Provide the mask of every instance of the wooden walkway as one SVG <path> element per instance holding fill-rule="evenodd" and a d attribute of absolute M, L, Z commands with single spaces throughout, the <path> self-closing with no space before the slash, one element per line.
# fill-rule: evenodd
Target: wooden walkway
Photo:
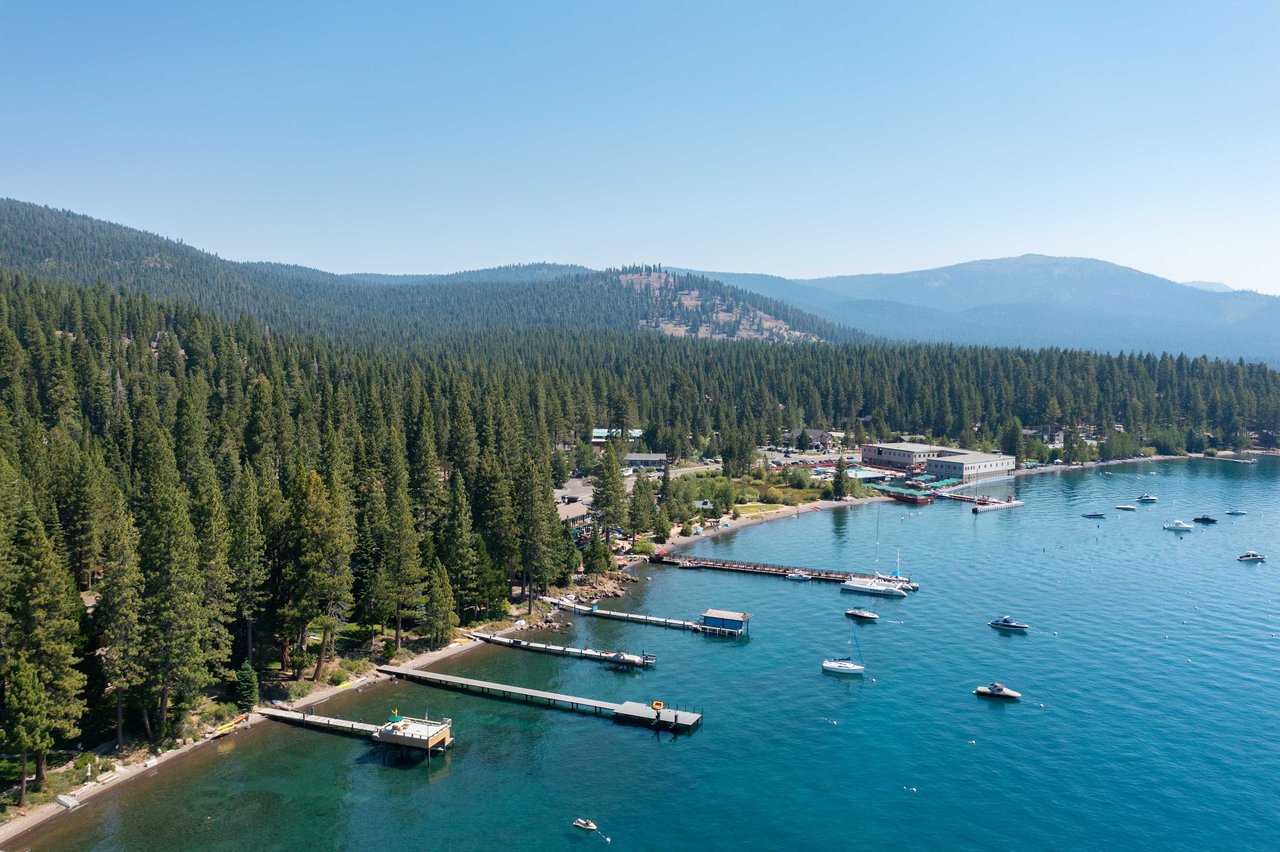
<path fill-rule="evenodd" d="M 703 625 L 696 622 L 632 613 L 602 610 L 590 606 L 551 597 L 542 597 L 541 600 L 552 604 L 559 608 L 579 614 L 628 621 L 697 632 L 703 631 Z"/>
<path fill-rule="evenodd" d="M 647 725 L 653 727 L 667 727 L 677 730 L 690 730 L 700 724 L 703 714 L 683 710 L 669 709 L 655 710 L 652 706 L 635 702 L 616 703 L 467 678 L 400 666 L 379 666 L 378 672 L 431 686 L 456 690 L 496 698 L 595 715 L 606 715 L 621 723 Z"/>
<path fill-rule="evenodd" d="M 476 632 L 471 632 L 466 635 L 479 641 L 511 648 L 598 661 L 621 667 L 636 668 L 653 667 L 656 663 L 656 658 L 652 655 L 604 651 L 585 648 L 567 647 L 523 640 Z"/>
<path fill-rule="evenodd" d="M 670 565 L 685 569 L 708 569 L 777 576 L 784 577 L 788 574 L 799 571 L 806 573 L 811 580 L 842 583 L 851 578 L 868 579 L 876 579 L 877 575 L 873 573 L 827 571 L 761 563 L 756 563 L 700 557 L 692 557 L 675 554 L 650 556 L 649 561 L 655 564 Z M 907 576 L 904 581 L 911 581 Z"/>
<path fill-rule="evenodd" d="M 380 729 L 377 725 L 316 715 L 317 714 L 272 708 L 261 708 L 257 712 L 266 717 L 280 721 L 328 730 L 333 732 L 366 736 L 371 736 Z"/>

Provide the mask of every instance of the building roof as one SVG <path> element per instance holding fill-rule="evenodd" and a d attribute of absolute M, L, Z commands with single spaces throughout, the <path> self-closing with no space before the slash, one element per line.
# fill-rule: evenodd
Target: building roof
<path fill-rule="evenodd" d="M 945 447 L 913 442 L 907 442 L 880 443 L 870 443 L 865 445 L 864 448 L 875 448 L 877 447 L 908 452 L 946 451 L 951 452 L 968 452 L 955 448 Z"/>
<path fill-rule="evenodd" d="M 1001 454 L 993 454 L 961 450 L 946 457 L 937 459 L 936 461 L 966 463 L 964 464 L 975 463 L 988 462 L 1007 459 L 1013 461 L 1013 456 L 1008 456 Z"/>
<path fill-rule="evenodd" d="M 617 429 L 597 428 L 592 430 L 591 436 L 593 440 L 603 440 L 612 437 L 620 437 L 621 431 Z M 643 434 L 643 429 L 627 429 L 627 436 L 632 439 L 640 438 Z"/>
<path fill-rule="evenodd" d="M 730 611 L 712 608 L 705 611 L 702 615 L 703 618 L 716 618 L 724 620 L 728 620 L 747 621 L 752 615 L 742 612 Z"/>
<path fill-rule="evenodd" d="M 626 461 L 666 461 L 666 455 L 661 453 L 630 453 L 626 455 Z"/>

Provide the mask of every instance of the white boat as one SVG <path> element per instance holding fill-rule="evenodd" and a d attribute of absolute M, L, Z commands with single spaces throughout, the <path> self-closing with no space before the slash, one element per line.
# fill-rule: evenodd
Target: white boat
<path fill-rule="evenodd" d="M 1185 522 L 1179 519 L 1168 523 L 1163 524 L 1163 529 L 1167 531 L 1183 532 L 1195 530 L 1194 525 Z"/>
<path fill-rule="evenodd" d="M 841 590 L 846 591 L 851 591 L 869 595 L 889 597 L 907 597 L 908 591 L 899 583 L 893 583 L 873 578 L 851 577 L 841 584 Z"/>
<path fill-rule="evenodd" d="M 975 695 L 988 698 L 1017 701 L 1022 697 L 1020 693 L 1012 690 L 997 682 L 993 682 L 988 685 L 977 687 L 974 691 Z"/>
<path fill-rule="evenodd" d="M 1118 510 L 1127 511 L 1136 511 L 1137 507 L 1130 505 L 1118 505 L 1114 507 Z"/>
<path fill-rule="evenodd" d="M 1231 516 L 1242 516 L 1247 515 L 1247 511 L 1236 509 L 1229 510 L 1224 514 Z"/>
<path fill-rule="evenodd" d="M 1137 502 L 1142 503 L 1153 503 L 1158 501 L 1158 498 L 1145 492 L 1136 498 Z"/>
<path fill-rule="evenodd" d="M 878 620 L 878 614 L 862 608 L 852 608 L 845 611 L 846 617 L 856 620 L 873 621 Z"/>
<path fill-rule="evenodd" d="M 826 673 L 841 675 L 861 675 L 865 670 L 865 666 L 859 664 L 855 662 L 850 658 L 833 658 L 824 660 L 822 664 L 822 670 Z"/>
<path fill-rule="evenodd" d="M 1013 630 L 1020 631 L 1029 629 L 1029 625 L 1024 623 L 1020 623 L 1012 619 L 1008 614 L 998 619 L 987 622 L 993 628 L 1003 630 Z"/>
<path fill-rule="evenodd" d="M 812 579 L 812 576 L 807 572 L 800 570 L 794 570 L 796 571 L 791 571 L 786 574 L 786 579 L 794 581 L 807 581 Z"/>
<path fill-rule="evenodd" d="M 451 734 L 451 719 L 435 721 L 424 718 L 415 718 L 403 716 L 393 710 L 386 722 L 371 737 L 381 744 L 397 745 L 430 751 L 449 747 L 453 741 Z"/>
<path fill-rule="evenodd" d="M 883 574 L 877 571 L 874 576 L 876 580 L 886 583 L 899 585 L 904 589 L 908 591 L 917 591 L 919 588 L 919 584 L 907 578 L 902 578 L 897 571 L 890 575 Z"/>
<path fill-rule="evenodd" d="M 592 821 L 584 818 L 579 818 L 574 821 L 573 826 L 588 831 L 597 831 L 598 829 L 597 825 Z"/>
<path fill-rule="evenodd" d="M 1237 560 L 1243 562 L 1260 562 L 1265 561 L 1266 556 L 1252 550 L 1250 550 L 1237 557 Z"/>
<path fill-rule="evenodd" d="M 71 796 L 64 794 L 59 794 L 55 796 L 55 802 L 60 805 L 69 810 L 75 809 L 77 807 L 82 803 L 79 800 Z"/>

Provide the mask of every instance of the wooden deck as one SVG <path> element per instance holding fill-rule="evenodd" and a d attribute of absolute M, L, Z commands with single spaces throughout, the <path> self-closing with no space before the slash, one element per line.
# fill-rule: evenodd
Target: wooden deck
<path fill-rule="evenodd" d="M 263 708 L 256 711 L 268 718 L 309 727 L 314 727 L 334 732 L 364 736 L 371 736 L 379 729 L 378 725 L 322 716 L 311 713 L 272 708 Z"/>
<path fill-rule="evenodd" d="M 573 657 L 597 661 L 621 667 L 634 668 L 653 667 L 656 663 L 656 656 L 640 654 L 628 654 L 624 657 L 621 652 L 611 652 L 585 648 L 567 647 L 523 640 L 477 632 L 470 632 L 465 635 L 479 641 L 511 648 L 555 655 Z"/>
<path fill-rule="evenodd" d="M 745 635 L 747 631 L 708 626 L 698 622 L 632 613 L 604 610 L 595 607 L 550 597 L 542 597 L 541 600 L 552 604 L 558 608 L 583 615 L 627 621 L 683 630 L 709 635 L 737 638 Z"/>
<path fill-rule="evenodd" d="M 428 685 L 491 697 L 588 714 L 609 716 L 618 722 L 671 728 L 675 730 L 690 730 L 700 724 L 703 714 L 684 710 L 669 709 L 655 710 L 649 705 L 636 702 L 616 703 L 485 681 L 399 666 L 379 666 L 378 672 Z"/>

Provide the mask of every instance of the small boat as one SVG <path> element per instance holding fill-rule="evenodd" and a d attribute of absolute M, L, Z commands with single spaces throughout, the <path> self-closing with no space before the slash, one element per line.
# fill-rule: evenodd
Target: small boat
<path fill-rule="evenodd" d="M 807 581 L 812 579 L 812 576 L 806 572 L 801 570 L 789 571 L 785 576 L 786 579 L 794 581 Z"/>
<path fill-rule="evenodd" d="M 1082 514 L 1082 518 L 1093 519 L 1101 519 L 1106 517 L 1105 512 L 1090 512 Z"/>
<path fill-rule="evenodd" d="M 1157 502 L 1158 498 L 1145 492 L 1136 498 L 1137 502 L 1142 503 L 1152 503 Z"/>
<path fill-rule="evenodd" d="M 56 803 L 70 810 L 74 809 L 82 803 L 73 797 L 65 794 L 59 794 L 54 797 Z"/>
<path fill-rule="evenodd" d="M 1234 510 L 1229 510 L 1225 513 L 1230 516 L 1242 516 L 1247 515 L 1247 511 L 1236 509 L 1232 509 Z"/>
<path fill-rule="evenodd" d="M 846 617 L 857 620 L 874 621 L 879 618 L 878 614 L 862 608 L 853 608 L 846 610 Z"/>
<path fill-rule="evenodd" d="M 1193 522 L 1203 524 L 1216 524 L 1218 520 L 1207 515 L 1203 515 L 1198 517 L 1193 518 Z"/>
<path fill-rule="evenodd" d="M 1266 560 L 1266 556 L 1252 550 L 1250 550 L 1237 557 L 1237 560 L 1243 562 L 1261 562 Z"/>
<path fill-rule="evenodd" d="M 886 582 L 878 579 L 851 577 L 841 584 L 841 591 L 851 591 L 869 595 L 889 597 L 907 597 L 908 593 L 902 584 Z"/>
<path fill-rule="evenodd" d="M 1118 505 L 1114 507 L 1118 510 L 1127 511 L 1136 511 L 1137 507 L 1130 505 Z"/>
<path fill-rule="evenodd" d="M 987 622 L 993 628 L 1003 630 L 1025 630 L 1029 628 L 1028 624 L 1016 622 L 1010 616 L 1006 615 L 998 619 Z"/>
<path fill-rule="evenodd" d="M 825 673 L 841 675 L 861 675 L 865 670 L 865 666 L 859 664 L 853 661 L 852 658 L 847 657 L 845 658 L 835 658 L 823 660 L 822 669 Z"/>
<path fill-rule="evenodd" d="M 589 831 L 597 831 L 598 829 L 597 825 L 592 821 L 584 818 L 577 818 L 573 823 L 574 827 Z"/>
<path fill-rule="evenodd" d="M 1163 524 L 1163 529 L 1167 531 L 1184 532 L 1194 530 L 1194 526 L 1181 520 L 1175 520 L 1171 522 Z"/>
<path fill-rule="evenodd" d="M 988 685 L 978 687 L 973 691 L 976 696 L 988 698 L 1017 701 L 1022 697 L 1020 693 L 1007 688 L 1004 685 L 997 682 L 993 682 Z"/>

